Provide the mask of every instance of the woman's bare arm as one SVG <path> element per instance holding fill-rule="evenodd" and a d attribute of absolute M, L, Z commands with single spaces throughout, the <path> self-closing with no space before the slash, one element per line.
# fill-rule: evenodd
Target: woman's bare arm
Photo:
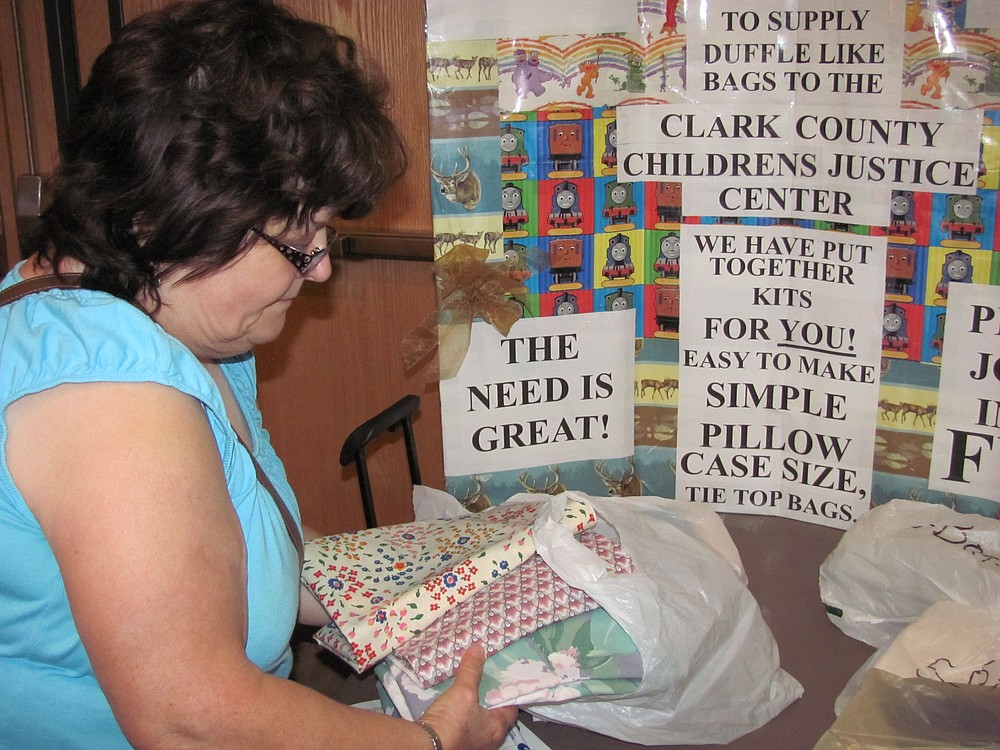
<path fill-rule="evenodd" d="M 99 680 L 126 735 L 139 748 L 335 748 L 346 738 L 369 749 L 429 748 L 428 736 L 417 725 L 338 704 L 300 685 L 264 674 L 245 657 L 246 615 L 245 553 L 240 526 L 230 500 L 215 442 L 200 403 L 177 391 L 155 384 L 89 383 L 63 386 L 20 399 L 8 409 L 8 458 L 14 479 L 42 527 L 60 564 L 76 623 Z M 428 712 L 449 750 L 496 747 L 515 715 L 512 709 L 482 710 L 470 685 L 482 663 L 475 657 L 462 673 L 466 676 Z"/>

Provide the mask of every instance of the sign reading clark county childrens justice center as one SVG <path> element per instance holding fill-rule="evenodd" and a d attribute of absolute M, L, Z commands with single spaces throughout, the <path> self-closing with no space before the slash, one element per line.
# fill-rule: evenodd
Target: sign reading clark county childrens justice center
<path fill-rule="evenodd" d="M 693 215 L 756 216 L 873 225 L 884 223 L 892 189 L 974 195 L 978 179 L 981 114 L 968 110 L 857 109 L 745 103 L 716 106 L 694 105 L 631 106 L 618 109 L 620 181 L 675 181 L 684 184 L 684 212 Z"/>

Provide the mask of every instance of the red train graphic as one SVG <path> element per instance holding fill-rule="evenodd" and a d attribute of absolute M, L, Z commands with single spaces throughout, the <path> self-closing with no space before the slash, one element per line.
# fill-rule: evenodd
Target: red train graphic
<path fill-rule="evenodd" d="M 654 289 L 654 314 L 658 332 L 662 334 L 676 334 L 679 330 L 680 304 L 680 286 L 661 286 Z"/>
<path fill-rule="evenodd" d="M 549 126 L 548 134 L 549 152 L 552 168 L 552 172 L 578 171 L 580 162 L 583 157 L 583 146 L 584 142 L 582 125 L 574 122 L 557 122 Z"/>
<path fill-rule="evenodd" d="M 908 247 L 893 244 L 889 244 L 887 248 L 886 263 L 885 291 L 887 295 L 904 296 L 909 294 L 909 287 L 914 283 L 916 260 L 917 255 L 915 250 Z"/>
<path fill-rule="evenodd" d="M 567 238 L 563 237 L 551 241 L 549 245 L 549 264 L 554 284 L 559 285 L 576 284 L 583 267 L 583 240 L 579 238 Z"/>

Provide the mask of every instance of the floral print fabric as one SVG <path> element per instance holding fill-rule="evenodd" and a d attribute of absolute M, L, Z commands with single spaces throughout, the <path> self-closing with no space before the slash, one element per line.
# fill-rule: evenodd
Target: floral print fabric
<path fill-rule="evenodd" d="M 445 613 L 442 617 L 396 650 L 393 657 L 422 687 L 428 688 L 452 676 L 467 648 L 474 642 L 482 644 L 489 656 L 542 627 L 598 608 L 599 604 L 583 591 L 564 582 L 539 555 L 535 554 L 513 571 Z M 610 539 L 591 530 L 577 535 L 577 540 L 604 560 L 609 570 L 617 575 L 634 571 L 631 559 Z"/>
<path fill-rule="evenodd" d="M 336 653 L 358 672 L 364 671 L 444 615 L 451 608 L 519 566 L 535 552 L 530 530 L 538 517 L 547 511 L 547 503 L 523 502 L 496 506 L 478 514 L 451 519 L 402 524 L 310 540 L 306 545 L 302 579 L 331 616 L 333 622 L 316 633 L 316 640 Z M 568 502 L 561 522 L 577 534 L 593 527 L 597 517 L 588 503 L 574 499 Z"/>
<path fill-rule="evenodd" d="M 488 707 L 511 705 L 524 706 L 564 702 L 588 697 L 626 695 L 635 692 L 641 684 L 643 670 L 641 656 L 631 639 L 614 619 L 600 608 L 544 627 L 524 637 L 487 659 L 480 688 L 480 703 Z M 394 654 L 375 668 L 383 690 L 404 718 L 419 717 L 434 700 L 452 684 L 451 678 L 428 689 L 421 686 L 407 669 L 400 668 L 400 661 Z"/>

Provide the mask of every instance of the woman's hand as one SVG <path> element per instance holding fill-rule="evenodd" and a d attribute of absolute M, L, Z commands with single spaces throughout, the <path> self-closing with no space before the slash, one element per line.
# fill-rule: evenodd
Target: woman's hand
<path fill-rule="evenodd" d="M 517 718 L 518 709 L 513 706 L 491 709 L 482 708 L 479 703 L 479 688 L 486 656 L 481 644 L 473 644 L 466 652 L 454 675 L 453 685 L 447 690 L 430 706 L 420 719 L 433 727 L 439 735 L 445 750 L 494 750 L 501 744 Z"/>

